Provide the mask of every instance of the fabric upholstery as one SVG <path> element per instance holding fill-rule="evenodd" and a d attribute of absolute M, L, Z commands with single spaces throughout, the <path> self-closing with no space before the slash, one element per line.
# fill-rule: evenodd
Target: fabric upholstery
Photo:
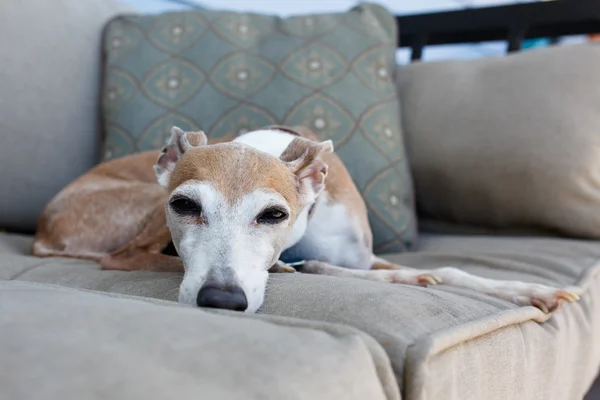
<path fill-rule="evenodd" d="M 468 400 L 493 399 L 580 399 L 592 383 L 600 365 L 600 305 L 600 242 L 534 237 L 483 237 L 424 235 L 421 240 L 421 251 L 387 257 L 400 264 L 424 268 L 455 266 L 482 276 L 566 286 L 581 285 L 585 293 L 578 303 L 564 306 L 543 324 L 544 314 L 534 307 L 518 307 L 508 302 L 467 290 L 441 286 L 425 288 L 332 277 L 297 274 L 275 274 L 270 277 L 265 304 L 260 313 L 347 325 L 360 329 L 377 340 L 389 355 L 404 398 L 421 400 L 436 398 Z M 0 279 L 15 279 L 152 297 L 164 300 L 176 300 L 181 277 L 176 274 L 100 271 L 96 264 L 73 260 L 42 260 L 26 256 L 32 238 L 5 234 L 0 241 Z"/>
<path fill-rule="evenodd" d="M 413 209 L 412 183 L 406 160 L 400 123 L 398 97 L 394 80 L 397 31 L 393 15 L 375 4 L 362 4 L 347 12 L 282 18 L 274 16 L 207 10 L 173 12 L 159 15 L 121 16 L 109 22 L 104 42 L 106 56 L 103 110 L 105 137 L 103 159 L 107 160 L 142 150 L 157 149 L 164 145 L 173 124 L 187 130 L 204 129 L 210 138 L 232 138 L 244 132 L 273 124 L 308 126 L 321 140 L 330 139 L 367 202 L 376 250 L 389 252 L 410 249 L 416 240 L 416 224 Z"/>
<path fill-rule="evenodd" d="M 571 237 L 600 238 L 600 76 L 597 69 L 600 64 L 600 44 L 581 44 L 533 50 L 505 57 L 466 61 L 416 63 L 399 69 L 398 80 L 407 150 L 414 178 L 418 211 L 423 217 L 446 222 L 499 229 L 542 229 Z"/>
<path fill-rule="evenodd" d="M 116 0 L 60 0 L 45 2 L 34 0 L 3 0 L 0 5 L 0 131 L 3 135 L 0 150 L 0 170 L 4 172 L 0 178 L 2 193 L 0 197 L 0 229 L 33 232 L 37 224 L 37 219 L 45 204 L 61 189 L 96 163 L 98 159 L 99 129 L 98 101 L 100 84 L 101 50 L 101 35 L 104 23 L 114 15 L 128 10 Z"/>
<path fill-rule="evenodd" d="M 384 388 L 385 380 L 394 381 L 389 361 L 380 347 L 373 339 L 353 329 L 328 324 L 291 321 L 285 319 L 245 317 L 241 314 L 225 313 L 216 314 L 189 307 L 150 304 L 136 299 L 111 298 L 93 293 L 21 282 L 0 281 L 0 397 L 7 400 L 26 399 L 52 400 L 121 398 L 146 400 L 172 398 L 235 399 L 400 399 L 395 383 Z"/>

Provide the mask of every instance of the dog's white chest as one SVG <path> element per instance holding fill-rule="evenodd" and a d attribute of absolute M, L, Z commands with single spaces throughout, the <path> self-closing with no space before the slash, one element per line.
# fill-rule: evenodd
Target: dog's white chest
<path fill-rule="evenodd" d="M 286 253 L 286 257 L 296 260 L 320 260 L 336 265 L 356 269 L 370 269 L 371 259 L 370 249 L 365 248 L 362 238 L 364 234 L 360 229 L 359 225 L 351 214 L 345 204 L 332 201 L 327 194 L 323 193 L 310 220 L 307 225 L 303 235 L 297 243 Z"/>

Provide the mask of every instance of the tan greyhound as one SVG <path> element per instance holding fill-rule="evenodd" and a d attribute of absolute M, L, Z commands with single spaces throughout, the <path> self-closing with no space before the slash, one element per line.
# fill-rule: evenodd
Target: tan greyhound
<path fill-rule="evenodd" d="M 331 141 L 319 142 L 311 132 L 302 127 L 271 126 L 244 134 L 229 142 L 208 144 L 205 132 L 186 132 L 174 126 L 169 143 L 159 152 L 145 152 L 102 163 L 62 190 L 48 205 L 41 216 L 33 251 L 36 256 L 56 256 L 86 258 L 98 261 L 104 269 L 170 271 L 184 272 L 178 299 L 185 304 L 254 312 L 262 305 L 269 272 L 293 272 L 294 268 L 279 259 L 284 250 L 292 251 L 303 260 L 300 272 L 333 275 L 412 285 L 432 285 L 440 283 L 476 290 L 521 305 L 533 305 L 548 313 L 556 310 L 563 301 L 574 302 L 579 298 L 577 288 L 561 289 L 538 284 L 481 278 L 451 267 L 422 270 L 392 264 L 374 255 L 365 204 L 343 164 L 334 152 Z M 177 252 L 175 256 L 162 252 L 172 242 Z"/>

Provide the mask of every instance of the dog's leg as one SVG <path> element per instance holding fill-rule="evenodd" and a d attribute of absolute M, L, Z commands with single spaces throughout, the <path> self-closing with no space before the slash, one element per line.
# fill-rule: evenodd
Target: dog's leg
<path fill-rule="evenodd" d="M 171 235 L 166 220 L 164 205 L 161 201 L 146 217 L 143 222 L 143 227 L 139 235 L 134 238 L 131 242 L 114 252 L 102 258 L 99 262 L 104 270 L 142 270 L 166 272 L 183 272 L 183 263 L 179 257 L 170 256 L 159 253 L 165 249 L 171 240 Z"/>
<path fill-rule="evenodd" d="M 573 302 L 579 299 L 580 290 L 578 288 L 560 289 L 540 284 L 528 283 L 517 281 L 495 280 L 476 276 L 456 268 L 446 267 L 426 271 L 439 278 L 440 282 L 445 285 L 466 288 L 493 296 L 522 306 L 532 305 L 537 307 L 546 313 L 555 311 L 564 301 Z M 405 270 L 410 268 L 394 264 L 378 257 L 374 256 L 372 270 Z"/>
<path fill-rule="evenodd" d="M 139 234 L 129 243 L 120 249 L 111 254 L 114 255 L 133 249 L 146 252 L 153 254 L 157 254 L 166 248 L 171 240 L 171 234 L 167 224 L 165 210 L 164 202 L 160 201 L 142 221 L 142 228 Z"/>
<path fill-rule="evenodd" d="M 440 282 L 440 279 L 434 274 L 430 272 L 408 268 L 404 269 L 394 268 L 387 270 L 372 270 L 351 269 L 332 265 L 324 262 L 316 261 L 308 261 L 298 269 L 301 272 L 313 274 L 327 275 L 345 277 L 351 277 L 384 282 L 423 286 L 424 285 L 434 285 Z"/>
<path fill-rule="evenodd" d="M 532 305 L 547 313 L 557 310 L 564 301 L 571 302 L 578 300 L 581 293 L 579 288 L 561 289 L 540 284 L 516 281 L 496 280 L 476 276 L 455 268 L 447 267 L 429 270 L 415 269 L 394 264 L 374 256 L 373 267 L 369 270 L 358 270 L 344 268 L 317 261 L 307 261 L 300 271 L 307 273 L 357 278 L 385 282 L 415 285 L 431 285 L 439 283 L 450 286 L 465 288 L 483 293 L 523 306 Z"/>
<path fill-rule="evenodd" d="M 452 267 L 445 267 L 428 271 L 441 278 L 442 284 L 469 289 L 483 293 L 523 306 L 532 305 L 547 313 L 557 310 L 564 301 L 571 303 L 578 300 L 581 293 L 581 289 L 576 287 L 567 289 L 556 288 L 540 284 L 517 281 L 497 280 L 476 276 Z"/>
<path fill-rule="evenodd" d="M 409 267 L 407 267 L 395 264 L 388 261 L 382 258 L 372 255 L 372 259 L 371 270 L 389 270 L 408 269 L 412 269 Z"/>

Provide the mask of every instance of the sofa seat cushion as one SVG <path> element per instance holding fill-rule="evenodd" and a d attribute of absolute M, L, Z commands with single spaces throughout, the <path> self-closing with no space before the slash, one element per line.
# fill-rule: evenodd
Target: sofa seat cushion
<path fill-rule="evenodd" d="M 580 302 L 564 306 L 543 324 L 544 314 L 534 307 L 518 307 L 505 301 L 467 290 L 442 286 L 424 288 L 334 277 L 297 274 L 280 274 L 271 277 L 262 313 L 349 325 L 368 333 L 382 345 L 390 358 L 404 398 L 411 399 L 476 399 L 489 398 L 550 399 L 581 399 L 595 378 L 600 362 L 600 303 L 600 242 L 550 238 L 520 237 L 484 237 L 423 235 L 420 252 L 389 256 L 394 262 L 417 267 L 455 266 L 482 276 L 559 285 L 581 285 L 585 290 Z M 175 300 L 180 276 L 154 273 L 100 271 L 97 265 L 83 261 L 54 259 L 42 260 L 25 256 L 32 239 L 18 236 L 4 236 L 1 244 L 0 278 L 43 282 Z"/>
<path fill-rule="evenodd" d="M 247 399 L 400 399 L 388 358 L 377 342 L 360 331 L 347 327 L 270 317 L 259 317 L 223 312 L 208 312 L 171 303 L 160 305 L 129 298 L 114 298 L 83 291 L 19 281 L 0 281 L 0 372 L 0 397 L 4 399 L 44 399 L 48 400 L 121 398 L 150 400 L 168 398 Z"/>

